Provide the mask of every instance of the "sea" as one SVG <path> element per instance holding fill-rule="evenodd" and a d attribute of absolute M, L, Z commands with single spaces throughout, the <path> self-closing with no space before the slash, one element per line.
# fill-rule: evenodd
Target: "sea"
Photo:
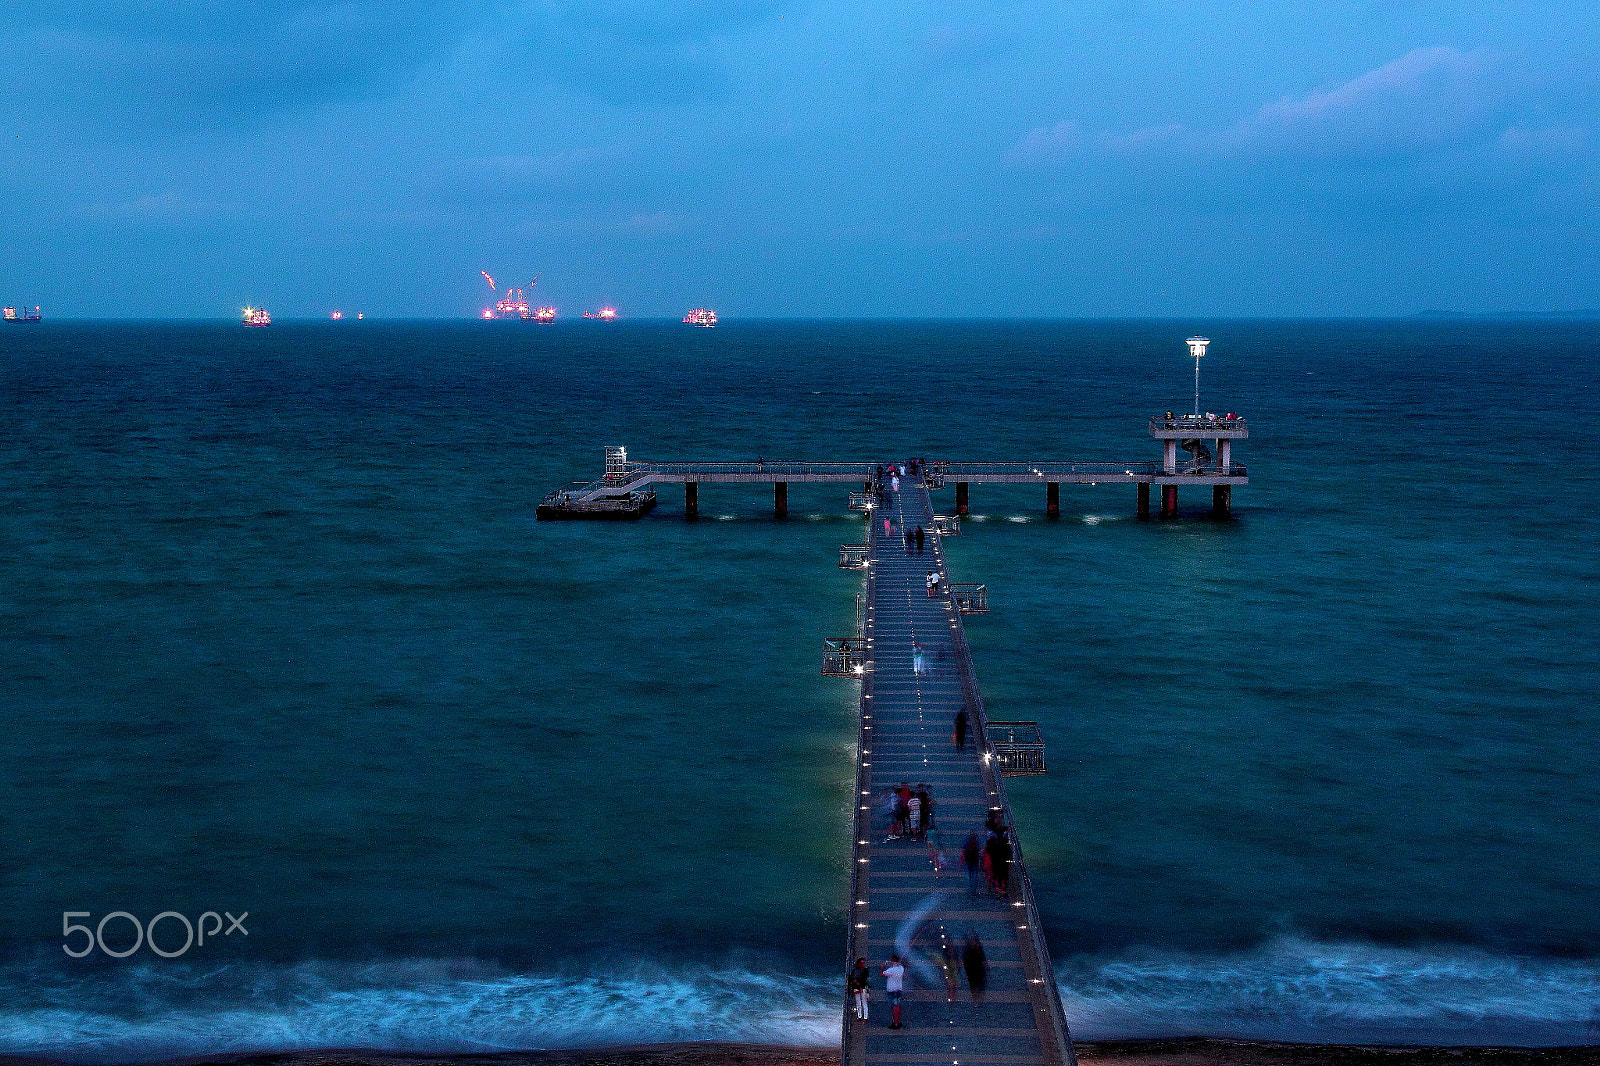
<path fill-rule="evenodd" d="M 1584 449 L 1600 391 L 1600 323 L 1554 321 L 724 321 L 712 331 L 663 322 L 279 322 L 266 329 L 193 322 L 50 322 L 0 332 L 0 1051 L 90 1063 L 343 1046 L 446 1053 L 710 1039 L 825 1046 L 839 1039 L 857 689 L 819 673 L 823 639 L 853 633 L 860 574 L 837 567 L 838 546 L 862 538 L 844 486 L 792 485 L 784 521 L 764 486 L 702 485 L 693 523 L 675 487 L 638 523 L 536 522 L 542 494 L 601 474 L 608 444 L 640 459 L 1155 460 L 1149 416 L 1193 407 L 1189 334 L 1212 339 L 1200 368 L 1200 408 L 1249 419 L 1231 520 L 1212 520 L 1209 492 L 1183 490 L 1177 519 L 1138 521 L 1132 485 L 1063 486 L 1059 520 L 1047 520 L 1043 487 L 972 486 L 970 516 L 946 546 L 954 580 L 986 583 L 992 612 L 966 621 L 990 716 L 1039 722 L 1050 771 L 1008 785 L 1071 1029 L 1078 1040 L 1203 1035 L 1315 1042 L 1566 1045 L 1600 1043 L 1600 491 Z"/>

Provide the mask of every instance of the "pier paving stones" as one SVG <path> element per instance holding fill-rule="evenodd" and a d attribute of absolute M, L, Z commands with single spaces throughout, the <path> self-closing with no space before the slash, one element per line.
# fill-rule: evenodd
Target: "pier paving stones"
<path fill-rule="evenodd" d="M 927 595 L 926 574 L 935 570 L 946 588 L 950 581 L 926 488 L 918 478 L 906 478 L 885 505 L 869 515 L 866 636 L 868 662 L 862 683 L 859 781 L 853 890 L 851 957 L 866 956 L 874 976 L 869 1021 L 859 1025 L 845 1008 L 844 1066 L 888 1066 L 945 1063 L 955 1066 L 1077 1066 L 1041 940 L 1033 935 L 1037 921 L 1019 868 L 1004 899 L 987 889 L 971 894 L 960 853 L 968 832 L 981 833 L 991 809 L 1011 820 L 997 772 L 983 762 L 974 720 L 964 752 L 952 743 L 953 722 L 974 683 L 959 615 L 949 594 Z M 891 790 L 900 783 L 929 785 L 936 830 L 927 841 L 890 838 Z M 949 1002 L 938 960 L 946 940 L 959 950 L 972 934 L 982 943 L 989 969 L 983 1001 L 974 1003 L 963 972 L 955 1000 Z M 890 1012 L 879 971 L 891 951 L 908 954 L 902 1029 L 889 1029 Z M 905 552 L 902 531 L 921 525 L 926 534 L 924 553 Z M 913 641 L 924 652 L 924 673 L 914 670 Z M 881 525 L 886 514 L 895 522 L 887 538 Z"/>

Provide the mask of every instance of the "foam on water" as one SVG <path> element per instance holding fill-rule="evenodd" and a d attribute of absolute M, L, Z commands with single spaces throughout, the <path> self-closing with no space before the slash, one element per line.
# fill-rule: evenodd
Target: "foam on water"
<path fill-rule="evenodd" d="M 673 967 L 639 962 L 603 972 L 514 973 L 469 960 L 425 959 L 361 964 L 309 963 L 278 967 L 143 965 L 68 981 L 40 969 L 24 984 L 0 986 L 0 1054 L 43 1054 L 84 1062 L 145 1060 L 186 1054 L 355 1047 L 422 1052 L 468 1052 L 710 1040 L 809 1046 L 832 1046 L 839 1037 L 838 983 L 822 976 L 760 971 L 752 967 Z M 1286 939 L 1225 957 L 1149 951 L 1063 960 L 1057 974 L 1071 1030 L 1078 1040 L 1138 1039 L 1195 1035 L 1272 1040 L 1392 1043 L 1570 1045 L 1594 1042 L 1600 1029 L 1600 968 L 1592 963 L 1507 957 L 1468 950 L 1420 950 Z"/>
<path fill-rule="evenodd" d="M 1391 1043 L 1568 1045 L 1593 1043 L 1600 1034 L 1600 968 L 1592 962 L 1507 957 L 1463 949 L 1410 950 L 1353 943 L 1324 943 L 1284 938 L 1249 952 L 1217 957 L 1153 952 L 1062 961 L 1057 973 L 1070 1025 L 1076 1039 L 1130 1039 L 1193 1035 L 1294 1041 Z"/>
<path fill-rule="evenodd" d="M 640 964 L 603 973 L 530 975 L 500 972 L 466 960 L 410 960 L 368 965 L 312 963 L 280 968 L 137 966 L 94 982 L 0 988 L 0 999 L 11 1005 L 0 1016 L 0 1053 L 51 1055 L 85 1063 L 160 1058 L 187 1054 L 351 1047 L 438 1052 L 488 1051 L 707 1040 L 819 1046 L 837 1042 L 839 1013 L 821 980 L 741 969 L 664 968 Z"/>

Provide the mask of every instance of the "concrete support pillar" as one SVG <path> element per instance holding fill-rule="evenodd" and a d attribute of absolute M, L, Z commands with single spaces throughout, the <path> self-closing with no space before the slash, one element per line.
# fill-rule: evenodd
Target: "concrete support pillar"
<path fill-rule="evenodd" d="M 1164 472 L 1170 475 L 1176 473 L 1176 459 L 1177 443 L 1176 439 L 1166 439 L 1163 441 L 1164 453 L 1163 464 Z"/>
<path fill-rule="evenodd" d="M 1160 517 L 1165 518 L 1175 517 L 1177 510 L 1178 486 L 1170 485 L 1161 485 L 1161 506 Z"/>
<path fill-rule="evenodd" d="M 1060 518 L 1060 483 L 1047 483 L 1047 518 Z"/>
<path fill-rule="evenodd" d="M 1214 485 L 1213 490 L 1212 513 L 1213 518 L 1227 518 L 1231 516 L 1231 485 Z"/>
<path fill-rule="evenodd" d="M 688 480 L 685 484 L 685 519 L 695 519 L 698 515 L 698 482 Z"/>
<path fill-rule="evenodd" d="M 788 504 L 787 500 L 788 486 L 787 482 L 774 482 L 774 515 L 777 519 L 786 517 L 788 512 Z"/>
<path fill-rule="evenodd" d="M 1137 517 L 1141 519 L 1148 519 L 1150 515 L 1150 483 L 1141 481 L 1137 486 Z"/>
<path fill-rule="evenodd" d="M 965 482 L 957 482 L 955 486 L 956 502 L 956 510 L 959 515 L 967 515 L 969 511 L 969 484 Z"/>
<path fill-rule="evenodd" d="M 1226 474 L 1231 464 L 1231 439 L 1222 439 L 1216 442 L 1218 446 L 1217 451 L 1220 472 Z"/>

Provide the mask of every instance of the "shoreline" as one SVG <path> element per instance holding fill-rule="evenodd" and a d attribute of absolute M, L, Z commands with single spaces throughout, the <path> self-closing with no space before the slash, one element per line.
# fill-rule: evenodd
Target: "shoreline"
<path fill-rule="evenodd" d="M 1191 1038 L 1082 1042 L 1075 1045 L 1080 1066 L 1600 1066 L 1600 1044 L 1556 1047 L 1307 1044 L 1197 1037 Z M 840 1053 L 832 1047 L 803 1047 L 725 1042 L 685 1042 L 623 1045 L 590 1048 L 451 1054 L 414 1054 L 354 1048 L 199 1055 L 159 1060 L 138 1060 L 145 1066 L 838 1066 Z M 65 1066 L 66 1061 L 42 1056 L 0 1055 L 0 1066 Z"/>

